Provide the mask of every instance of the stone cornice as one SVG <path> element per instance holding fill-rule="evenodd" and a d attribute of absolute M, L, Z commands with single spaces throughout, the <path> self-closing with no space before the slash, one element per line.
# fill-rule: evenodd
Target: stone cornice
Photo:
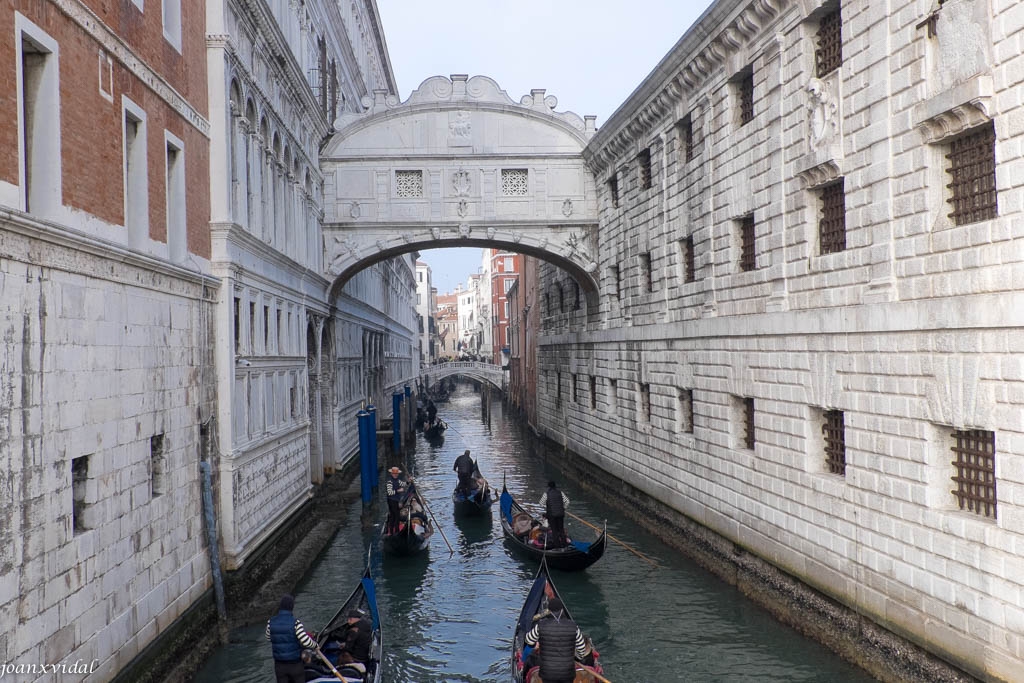
<path fill-rule="evenodd" d="M 988 122 L 992 116 L 993 89 L 992 76 L 985 74 L 976 77 L 947 90 L 915 107 L 914 112 L 915 125 L 926 143 L 939 143 L 962 132 Z"/>
<path fill-rule="evenodd" d="M 315 271 L 303 267 L 293 259 L 250 233 L 235 223 L 227 222 L 210 222 L 210 229 L 211 239 L 222 239 L 228 242 L 233 242 L 264 261 L 275 263 L 292 273 L 296 278 L 319 282 L 324 288 L 330 283 Z M 211 261 L 216 268 L 235 262 L 229 259 L 228 261 Z M 249 273 L 249 277 L 261 277 L 256 273 Z M 284 286 L 279 282 L 274 282 L 275 286 Z"/>
<path fill-rule="evenodd" d="M 657 123 L 672 113 L 683 98 L 697 91 L 716 69 L 725 64 L 728 56 L 744 48 L 754 40 L 770 22 L 780 15 L 787 0 L 719 0 L 706 11 L 590 141 L 583 153 L 588 165 L 596 175 L 600 175 L 633 147 Z"/>
<path fill-rule="evenodd" d="M 53 0 L 54 4 L 67 16 L 78 25 L 106 51 L 206 138 L 210 138 L 210 124 L 208 119 L 188 102 L 173 86 L 135 54 L 133 49 L 105 25 L 101 19 L 86 6 L 77 0 Z M 205 66 L 205 54 L 202 59 Z"/>

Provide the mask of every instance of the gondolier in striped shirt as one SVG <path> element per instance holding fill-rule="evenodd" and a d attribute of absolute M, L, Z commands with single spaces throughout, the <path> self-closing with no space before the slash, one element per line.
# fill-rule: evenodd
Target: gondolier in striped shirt
<path fill-rule="evenodd" d="M 278 612 L 268 620 L 265 636 L 271 642 L 277 683 L 306 683 L 304 665 L 301 659 L 303 648 L 316 649 L 316 643 L 308 634 L 300 621 L 293 616 L 294 597 L 287 594 L 281 598 Z"/>
<path fill-rule="evenodd" d="M 557 488 L 555 481 L 551 480 L 548 484 L 548 488 L 539 501 L 540 506 L 544 508 L 554 542 L 554 547 L 561 547 L 566 545 L 567 541 L 564 525 L 565 512 L 570 502 L 568 496 Z"/>
<path fill-rule="evenodd" d="M 389 511 L 387 522 L 387 533 L 394 533 L 398 531 L 400 520 L 400 507 L 405 502 L 409 488 L 409 483 L 407 479 L 401 476 L 403 471 L 398 467 L 393 465 L 388 471 L 390 476 L 386 479 L 386 493 Z"/>
<path fill-rule="evenodd" d="M 525 645 L 532 649 L 540 646 L 530 663 L 539 659 L 541 679 L 546 683 L 573 683 L 576 674 L 575 663 L 576 659 L 582 661 L 588 654 L 589 648 L 579 627 L 564 611 L 564 607 L 559 598 L 553 597 L 548 600 L 548 608 L 525 637 Z M 524 659 L 530 657 L 530 652 L 524 652 Z"/>

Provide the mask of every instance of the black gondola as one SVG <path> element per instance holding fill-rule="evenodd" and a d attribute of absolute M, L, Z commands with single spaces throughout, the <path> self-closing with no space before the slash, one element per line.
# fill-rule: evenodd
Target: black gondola
<path fill-rule="evenodd" d="M 546 558 L 547 563 L 551 568 L 567 571 L 575 571 L 584 569 L 597 561 L 605 552 L 607 531 L 606 526 L 593 542 L 585 542 L 571 539 L 566 546 L 555 548 L 546 548 L 540 540 L 531 540 L 531 535 L 542 537 L 541 524 L 539 520 L 521 506 L 511 495 L 504 486 L 500 497 L 501 523 L 508 544 L 518 551 L 535 559 Z"/>
<path fill-rule="evenodd" d="M 442 420 L 438 419 L 424 431 L 425 437 L 429 439 L 437 439 L 441 437 L 447 429 L 447 424 Z"/>
<path fill-rule="evenodd" d="M 372 636 L 369 661 L 356 664 L 344 664 L 332 662 L 336 670 L 347 683 L 380 683 L 382 669 L 381 665 L 383 646 L 380 617 L 376 597 L 375 586 L 371 575 L 368 563 L 360 582 L 339 610 L 319 633 L 316 640 L 321 652 L 327 657 L 331 657 L 333 642 L 342 639 L 350 616 L 360 616 L 360 612 L 372 622 Z M 306 681 L 327 682 L 340 680 L 319 657 L 315 654 L 312 661 L 306 665 Z"/>
<path fill-rule="evenodd" d="M 455 514 L 467 516 L 479 516 L 489 511 L 495 499 L 493 493 L 486 480 L 480 472 L 478 466 L 473 470 L 472 479 L 478 486 L 468 492 L 463 491 L 456 485 L 452 497 Z"/>
<path fill-rule="evenodd" d="M 393 533 L 388 533 L 388 526 L 386 522 L 381 534 L 381 544 L 383 550 L 394 555 L 405 556 L 414 554 L 426 548 L 434 531 L 433 526 L 429 519 L 425 504 L 419 494 L 412 484 L 412 491 L 405 505 L 400 508 L 400 518 L 397 530 Z"/>
<path fill-rule="evenodd" d="M 546 612 L 549 597 L 556 597 L 562 602 L 565 616 L 572 619 L 569 609 L 555 587 L 549 575 L 546 561 L 542 558 L 539 568 L 515 625 L 511 658 L 511 679 L 513 683 L 532 683 L 540 680 L 537 671 L 532 677 L 524 665 L 523 654 L 526 636 L 533 627 L 537 616 Z M 594 677 L 603 673 L 598 661 L 599 657 L 588 637 L 587 642 L 591 649 L 593 660 L 593 665 L 586 665 L 576 661 L 577 673 L 574 681 L 588 683 L 608 679 Z"/>

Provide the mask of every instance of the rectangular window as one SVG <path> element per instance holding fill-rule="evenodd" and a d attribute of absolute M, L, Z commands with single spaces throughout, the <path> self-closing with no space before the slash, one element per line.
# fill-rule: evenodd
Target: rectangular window
<path fill-rule="evenodd" d="M 162 495 L 165 491 L 166 477 L 164 447 L 164 434 L 156 434 L 151 437 L 150 442 L 150 472 L 151 494 L 154 497 Z"/>
<path fill-rule="evenodd" d="M 608 382 L 609 388 L 608 392 L 610 412 L 614 413 L 618 411 L 617 388 L 617 380 L 613 379 L 609 379 Z"/>
<path fill-rule="evenodd" d="M 951 478 L 956 488 L 952 492 L 961 510 L 965 509 L 985 517 L 996 519 L 995 432 L 984 430 L 965 430 L 952 432 L 953 444 L 950 449 L 954 457 L 952 464 L 956 472 Z"/>
<path fill-rule="evenodd" d="M 255 355 L 256 350 L 255 347 L 256 332 L 255 328 L 256 320 L 256 302 L 249 302 L 249 318 L 248 322 L 249 332 L 248 346 L 250 355 Z"/>
<path fill-rule="evenodd" d="M 504 260 L 504 272 L 513 272 L 514 268 L 514 261 L 512 257 L 506 257 Z"/>
<path fill-rule="evenodd" d="M 297 391 L 294 386 L 289 388 L 289 412 L 291 419 L 295 420 L 298 416 Z"/>
<path fill-rule="evenodd" d="M 181 0 L 162 0 L 163 30 L 163 34 L 166 40 L 181 54 L 181 35 L 182 31 L 181 20 Z"/>
<path fill-rule="evenodd" d="M 182 262 L 187 256 L 186 215 L 185 176 L 183 142 L 165 130 L 166 172 L 166 235 L 169 259 L 175 262 Z"/>
<path fill-rule="evenodd" d="M 689 114 L 677 122 L 676 127 L 677 141 L 679 153 L 679 160 L 687 162 L 692 161 L 694 149 L 693 130 L 691 114 Z"/>
<path fill-rule="evenodd" d="M 514 278 L 507 278 L 504 282 L 504 293 L 508 293 L 511 288 L 516 281 Z"/>
<path fill-rule="evenodd" d="M 608 186 L 612 208 L 619 208 L 619 191 L 617 178 L 617 174 L 613 173 L 608 181 Z"/>
<path fill-rule="evenodd" d="M 650 252 L 640 255 L 641 273 L 642 280 L 644 283 L 644 291 L 648 293 L 653 292 L 653 278 L 651 256 Z"/>
<path fill-rule="evenodd" d="M 508 320 L 510 316 L 509 302 L 505 300 L 504 305 L 504 316 L 506 320 Z"/>
<path fill-rule="evenodd" d="M 86 514 L 87 506 L 87 485 L 89 477 L 89 455 L 72 458 L 71 465 L 72 487 L 72 509 L 73 531 L 75 535 L 91 529 L 92 525 L 88 523 Z"/>
<path fill-rule="evenodd" d="M 641 420 L 645 422 L 650 422 L 651 418 L 651 404 L 650 385 L 646 383 L 639 383 L 640 415 Z"/>
<path fill-rule="evenodd" d="M 844 179 L 824 187 L 820 192 L 819 245 L 821 254 L 840 252 L 845 250 L 846 246 L 845 200 Z"/>
<path fill-rule="evenodd" d="M 842 62 L 841 11 L 839 7 L 822 17 L 816 36 L 815 62 L 817 78 L 822 78 L 841 66 Z"/>
<path fill-rule="evenodd" d="M 269 354 L 270 344 L 270 337 L 269 339 L 270 331 L 270 311 L 269 306 L 263 306 L 263 340 L 264 342 L 262 350 L 264 355 Z"/>
<path fill-rule="evenodd" d="M 738 221 L 739 240 L 740 252 L 739 264 L 742 271 L 751 271 L 756 269 L 756 237 L 754 215 L 751 214 Z"/>
<path fill-rule="evenodd" d="M 597 406 L 597 392 L 596 377 L 590 374 L 589 379 L 589 389 L 590 409 L 595 410 Z"/>
<path fill-rule="evenodd" d="M 145 117 L 144 112 L 128 99 L 123 97 L 123 154 L 124 166 L 123 170 L 124 194 L 124 222 L 131 246 L 137 249 L 145 248 L 149 235 L 147 140 Z"/>
<path fill-rule="evenodd" d="M 22 202 L 26 212 L 42 215 L 56 211 L 62 206 L 61 183 L 61 157 L 60 94 L 57 43 L 17 11 L 15 17 L 18 57 L 18 116 Z"/>
<path fill-rule="evenodd" d="M 742 399 L 742 404 L 744 427 L 744 438 L 743 443 L 745 448 L 749 450 L 754 450 L 756 441 L 755 438 L 755 411 L 753 398 L 748 397 Z"/>
<path fill-rule="evenodd" d="M 275 328 L 277 337 L 276 342 L 277 349 L 276 350 L 278 355 L 282 355 L 285 350 L 285 343 L 286 337 L 284 329 L 282 327 L 282 311 L 280 307 L 280 301 L 276 313 L 276 324 Z"/>
<path fill-rule="evenodd" d="M 679 389 L 677 397 L 677 430 L 681 433 L 694 433 L 693 404 L 693 389 Z"/>
<path fill-rule="evenodd" d="M 417 273 L 418 277 L 418 281 L 421 283 L 424 281 L 423 276 L 424 275 L 422 271 L 421 271 Z"/>
<path fill-rule="evenodd" d="M 571 387 L 572 399 L 574 403 L 579 403 L 579 386 L 577 376 L 576 374 L 572 374 L 570 380 L 571 378 Z"/>
<path fill-rule="evenodd" d="M 241 353 L 240 326 L 240 322 L 241 302 L 239 297 L 234 297 L 233 320 L 233 329 L 235 354 L 238 355 Z"/>
<path fill-rule="evenodd" d="M 395 180 L 396 196 L 400 198 L 417 198 L 423 196 L 423 176 L 421 170 L 395 170 Z"/>
<path fill-rule="evenodd" d="M 679 257 L 681 268 L 681 275 L 684 282 L 689 283 L 695 281 L 695 270 L 694 239 L 692 235 L 678 241 L 679 251 Z"/>
<path fill-rule="evenodd" d="M 526 196 L 528 193 L 528 173 L 527 169 L 502 169 L 501 174 L 502 196 Z"/>
<path fill-rule="evenodd" d="M 754 119 L 754 80 L 752 68 L 748 67 L 734 82 L 735 91 L 737 99 L 738 111 L 738 121 L 741 126 L 745 125 Z"/>
<path fill-rule="evenodd" d="M 610 266 L 609 269 L 613 282 L 615 296 L 617 300 L 621 300 L 621 285 L 620 270 L 618 266 Z"/>
<path fill-rule="evenodd" d="M 822 426 L 822 431 L 824 439 L 826 467 L 830 473 L 845 475 L 846 464 L 844 412 L 839 410 L 824 411 L 824 422 Z"/>
<path fill-rule="evenodd" d="M 643 150 L 638 154 L 637 159 L 641 189 L 650 189 L 652 185 L 651 153 L 649 148 Z"/>
<path fill-rule="evenodd" d="M 561 405 L 562 392 L 561 379 L 561 373 L 557 371 L 555 375 L 556 389 L 556 406 Z"/>
<path fill-rule="evenodd" d="M 949 202 L 953 209 L 949 216 L 956 225 L 964 225 L 997 217 L 997 203 L 995 157 L 995 134 L 993 124 L 989 123 L 955 139 L 950 144 L 946 159 L 950 162 L 947 171 L 951 177 Z"/>

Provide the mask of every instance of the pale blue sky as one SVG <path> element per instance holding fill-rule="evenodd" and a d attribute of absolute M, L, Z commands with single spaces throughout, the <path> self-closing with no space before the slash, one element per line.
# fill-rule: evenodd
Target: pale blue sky
<path fill-rule="evenodd" d="M 706 0 L 400 0 L 377 0 L 400 97 L 403 101 L 427 77 L 457 73 L 491 76 L 515 101 L 534 88 L 543 88 L 558 99 L 557 110 L 596 115 L 599 128 L 633 91 L 712 2 Z M 446 293 L 480 267 L 480 249 L 445 249 L 422 252 L 421 259 L 431 265 L 434 281 L 440 293 Z"/>

